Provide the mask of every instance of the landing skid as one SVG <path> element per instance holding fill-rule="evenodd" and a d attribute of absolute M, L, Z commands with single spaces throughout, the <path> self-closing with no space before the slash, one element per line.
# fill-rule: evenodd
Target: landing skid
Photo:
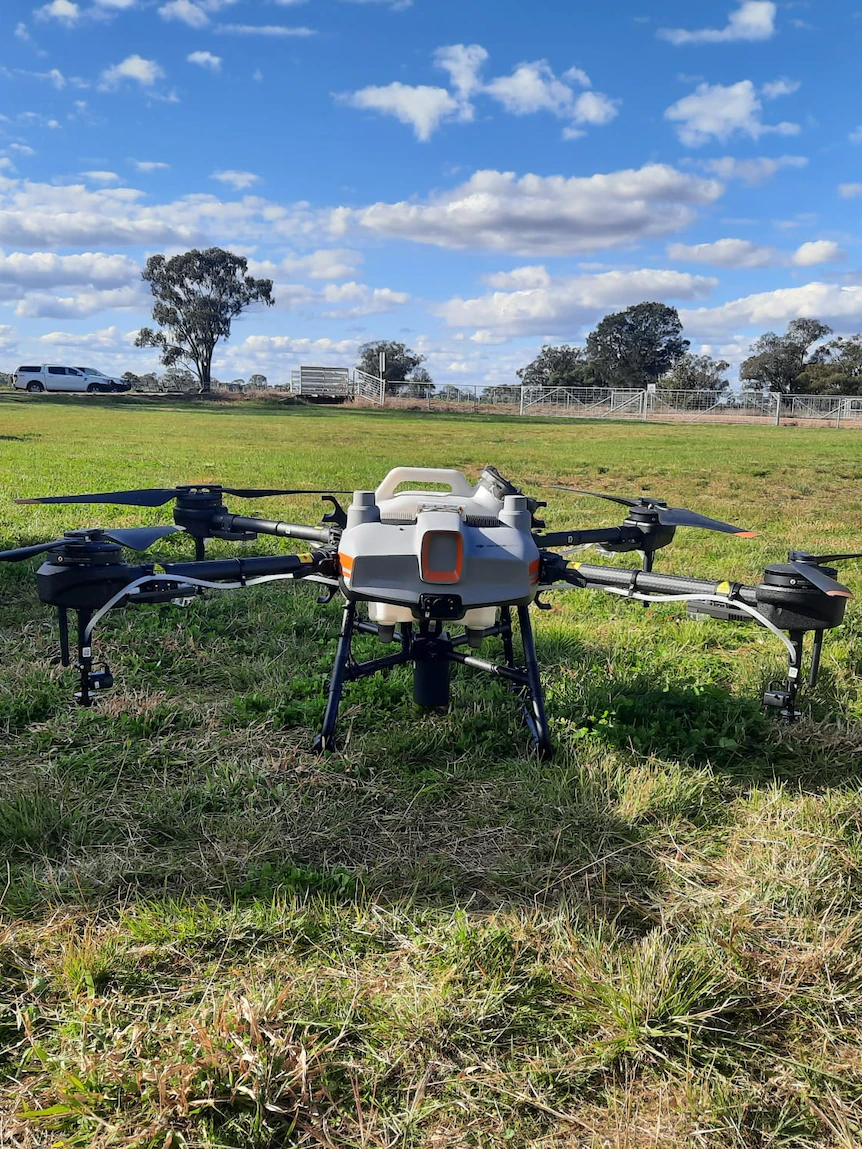
<path fill-rule="evenodd" d="M 499 636 L 503 643 L 505 663 L 493 663 L 466 653 L 460 648 L 468 644 L 467 634 L 450 636 L 439 621 L 401 624 L 397 637 L 401 649 L 394 653 L 359 663 L 352 656 L 352 642 L 356 634 L 378 635 L 377 625 L 358 617 L 356 604 L 348 601 L 343 613 L 342 624 L 321 732 L 314 740 L 313 748 L 317 752 L 334 751 L 339 707 L 345 683 L 409 663 L 414 667 L 414 699 L 419 706 L 445 709 L 449 705 L 451 664 L 460 664 L 502 679 L 522 701 L 524 720 L 536 748 L 543 757 L 550 758 L 552 750 L 528 606 L 517 607 L 524 658 L 523 667 L 515 662 L 512 615 L 510 607 L 501 607 L 501 621 L 485 632 L 487 637 Z"/>

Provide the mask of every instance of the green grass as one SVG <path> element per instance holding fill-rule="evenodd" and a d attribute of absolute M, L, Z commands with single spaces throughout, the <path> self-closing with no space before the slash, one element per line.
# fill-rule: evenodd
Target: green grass
<path fill-rule="evenodd" d="M 862 1145 L 862 717 L 860 607 L 827 641 L 821 685 L 796 727 L 782 727 L 758 708 L 764 684 L 783 675 L 782 649 L 764 632 L 573 591 L 534 615 L 557 754 L 550 764 L 532 756 L 510 696 L 499 685 L 459 672 L 449 715 L 417 716 L 406 672 L 349 686 L 342 711 L 342 753 L 320 760 L 309 754 L 339 623 L 339 606 L 317 607 L 311 588 L 279 586 L 214 596 L 183 611 L 167 606 L 114 613 L 97 638 L 119 684 L 89 712 L 73 707 L 71 673 L 60 669 L 52 616 L 37 600 L 31 563 L 0 568 L 0 1146 L 270 1149 L 283 1146 L 848 1147 Z M 36 541 L 75 526 L 171 521 L 169 509 L 16 507 L 13 497 L 210 479 L 241 485 L 373 486 L 394 465 L 458 466 L 474 477 L 487 461 L 532 489 L 552 480 L 621 493 L 649 492 L 763 532 L 752 543 L 688 530 L 659 556 L 658 569 L 750 581 L 792 547 L 855 551 L 862 542 L 862 447 L 855 431 L 616 424 L 226 405 L 201 407 L 14 397 L 0 401 L 0 547 Z M 607 505 L 548 491 L 550 525 L 612 524 Z M 268 500 L 242 509 L 311 522 L 313 500 Z M 860 566 L 846 565 L 842 577 L 861 593 Z M 159 554 L 188 554 L 187 541 L 170 539 Z"/>

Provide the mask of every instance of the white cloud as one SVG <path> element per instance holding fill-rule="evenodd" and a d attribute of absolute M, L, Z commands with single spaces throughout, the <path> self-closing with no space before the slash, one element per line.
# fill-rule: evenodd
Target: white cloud
<path fill-rule="evenodd" d="M 158 80 L 164 76 L 163 69 L 154 61 L 145 59 L 137 54 L 132 54 L 121 62 L 103 71 L 101 79 L 105 87 L 115 87 L 124 80 L 132 80 L 146 87 L 151 87 Z"/>
<path fill-rule="evenodd" d="M 161 170 L 169 170 L 170 164 L 158 161 L 141 161 L 132 159 L 130 162 L 138 171 L 146 173 Z"/>
<path fill-rule="evenodd" d="M 717 285 L 718 280 L 667 270 L 644 269 L 630 272 L 616 271 L 601 274 L 554 278 L 544 286 L 507 292 L 498 292 L 474 299 L 453 298 L 436 309 L 450 326 L 478 328 L 472 339 L 478 342 L 492 342 L 499 338 L 531 334 L 562 333 L 569 332 L 594 318 L 596 314 L 607 308 L 620 308 L 644 299 L 697 299 L 706 297 Z"/>
<path fill-rule="evenodd" d="M 126 256 L 96 252 L 62 256 L 47 252 L 15 253 L 0 254 L 0 284 L 11 285 L 26 289 L 35 288 L 47 289 L 73 285 L 87 285 L 100 288 L 115 288 L 129 285 L 140 278 L 141 265 Z"/>
<path fill-rule="evenodd" d="M 187 56 L 187 61 L 202 67 L 207 68 L 214 72 L 220 71 L 222 61 L 221 57 L 215 55 L 207 51 L 195 51 Z"/>
<path fill-rule="evenodd" d="M 34 14 L 37 19 L 44 20 L 54 19 L 67 24 L 73 24 L 79 19 L 81 14 L 79 6 L 71 0 L 51 0 L 51 2 L 35 10 Z"/>
<path fill-rule="evenodd" d="M 827 283 L 813 282 L 806 285 L 750 295 L 713 308 L 699 308 L 680 311 L 680 316 L 687 330 L 701 337 L 710 335 L 722 337 L 751 328 L 760 331 L 782 325 L 799 316 L 814 316 L 836 328 L 846 327 L 848 322 L 856 327 L 862 308 L 862 285 L 841 286 Z"/>
<path fill-rule="evenodd" d="M 114 172 L 98 170 L 82 171 L 81 176 L 97 183 L 108 184 L 118 182 L 120 177 Z"/>
<path fill-rule="evenodd" d="M 395 82 L 384 87 L 370 86 L 352 93 L 341 93 L 337 98 L 341 101 L 361 110 L 371 110 L 394 116 L 401 122 L 412 126 L 418 140 L 426 142 L 443 121 L 463 114 L 463 106 L 446 89 L 422 85 L 416 86 Z"/>
<path fill-rule="evenodd" d="M 351 106 L 392 115 L 412 126 L 418 138 L 425 142 L 445 120 L 473 121 L 475 113 L 474 98 L 482 94 L 494 99 L 509 113 L 520 116 L 546 112 L 569 122 L 563 133 L 565 139 L 574 139 L 584 134 L 576 125 L 605 125 L 618 114 L 618 101 L 598 92 L 588 91 L 576 94 L 571 85 L 590 88 L 590 79 L 582 69 L 572 67 L 559 79 L 546 60 L 520 63 L 511 74 L 483 82 L 481 70 L 489 57 L 482 45 L 456 44 L 440 48 L 434 54 L 435 65 L 449 73 L 452 91 L 440 87 L 408 85 L 398 82 L 383 86 L 370 86 L 353 93 L 339 93 L 335 98 Z"/>
<path fill-rule="evenodd" d="M 127 187 L 91 189 L 79 184 L 58 185 L 0 178 L 0 242 L 20 248 L 50 249 L 63 246 L 104 248 L 129 245 L 183 247 L 208 243 L 244 244 L 292 242 L 313 232 L 319 217 L 304 204 L 283 205 L 252 195 L 229 201 L 200 193 L 161 203 L 143 203 L 143 191 Z"/>
<path fill-rule="evenodd" d="M 346 2 L 363 4 L 370 3 L 380 3 L 385 4 L 395 10 L 404 10 L 412 6 L 413 0 L 346 0 Z"/>
<path fill-rule="evenodd" d="M 319 280 L 332 280 L 347 279 L 353 276 L 363 261 L 362 253 L 348 249 L 321 249 L 305 255 L 289 255 L 277 263 L 271 260 L 249 259 L 249 272 L 256 277 L 267 277 L 277 281 L 284 274 Z"/>
<path fill-rule="evenodd" d="M 758 157 L 743 159 L 728 156 L 704 161 L 699 166 L 723 180 L 739 179 L 747 185 L 756 186 L 768 182 L 780 170 L 786 168 L 805 168 L 808 164 L 808 158 L 803 156 L 785 155 L 777 158 L 767 157 Z"/>
<path fill-rule="evenodd" d="M 850 133 L 848 137 L 852 143 L 862 143 L 862 124 Z"/>
<path fill-rule="evenodd" d="M 134 285 L 115 289 L 82 291 L 69 296 L 58 296 L 53 294 L 29 293 L 16 304 L 15 315 L 30 318 L 84 318 L 106 310 L 144 308 L 151 297 L 140 286 Z"/>
<path fill-rule="evenodd" d="M 761 90 L 764 97 L 768 99 L 773 99 L 792 94 L 799 90 L 801 84 L 797 81 L 791 81 L 784 78 L 775 81 L 764 83 Z"/>
<path fill-rule="evenodd" d="M 378 235 L 402 238 L 452 249 L 488 249 L 522 255 L 565 255 L 591 252 L 677 231 L 694 220 L 697 206 L 714 202 L 724 190 L 720 183 L 681 172 L 668 165 L 652 164 L 637 169 L 583 177 L 541 176 L 530 174 L 517 178 L 513 172 L 478 171 L 462 186 L 420 202 L 377 203 L 361 209 L 339 208 L 330 215 L 333 234 L 343 234 L 352 227 Z"/>
<path fill-rule="evenodd" d="M 328 303 L 352 305 L 345 309 L 324 311 L 323 316 L 329 318 L 357 317 L 388 312 L 409 302 L 411 297 L 406 293 L 394 291 L 388 288 L 371 288 L 367 285 L 354 282 L 348 282 L 340 285 L 330 284 L 322 291 L 322 299 Z"/>
<path fill-rule="evenodd" d="M 39 337 L 38 341 L 53 347 L 85 348 L 96 347 L 102 350 L 119 350 L 131 346 L 134 333 L 123 335 L 117 327 L 112 325 L 106 328 L 89 333 L 50 332 Z"/>
<path fill-rule="evenodd" d="M 667 249 L 668 258 L 677 261 L 703 263 L 713 266 L 736 269 L 749 269 L 773 266 L 781 261 L 781 253 L 773 247 L 764 246 L 749 240 L 726 238 L 714 242 L 689 245 L 680 243 L 670 244 Z"/>
<path fill-rule="evenodd" d="M 782 252 L 774 247 L 762 245 L 749 240 L 726 238 L 714 242 L 689 245 L 678 243 L 669 245 L 666 252 L 672 260 L 700 263 L 731 269 L 751 269 L 775 266 L 807 266 L 838 261 L 844 258 L 845 254 L 837 243 L 823 240 L 807 242 L 791 253 Z"/>
<path fill-rule="evenodd" d="M 785 122 L 773 125 L 764 124 L 761 119 L 762 103 L 757 91 L 749 79 L 730 85 L 700 83 L 694 92 L 671 105 L 664 113 L 665 118 L 679 125 L 676 130 L 681 141 L 688 146 L 699 146 L 714 138 L 725 141 L 737 133 L 756 139 L 767 133 L 790 135 L 799 133 L 799 125 Z"/>
<path fill-rule="evenodd" d="M 162 19 L 171 21 L 175 20 L 183 23 L 192 28 L 199 29 L 206 27 L 209 23 L 209 17 L 203 8 L 189 0 L 170 0 L 170 2 L 159 7 L 158 12 Z"/>
<path fill-rule="evenodd" d="M 460 100 L 466 100 L 481 88 L 480 72 L 489 54 L 482 46 L 477 44 L 469 45 L 458 44 L 440 48 L 434 54 L 435 64 L 449 73 L 451 84 Z"/>
<path fill-rule="evenodd" d="M 290 37 L 308 37 L 316 35 L 315 31 L 307 27 L 292 27 L 279 25 L 218 24 L 214 29 L 215 33 L 245 36 L 260 36 L 273 38 Z"/>
<path fill-rule="evenodd" d="M 573 92 L 570 87 L 558 79 L 546 61 L 519 64 L 511 75 L 497 78 L 486 85 L 483 90 L 498 100 L 509 113 L 523 115 L 546 111 L 561 117 L 571 113 Z"/>
<path fill-rule="evenodd" d="M 14 151 L 20 155 L 25 156 L 32 156 L 36 154 L 36 150 L 28 145 L 17 143 L 12 143 L 8 145 L 9 150 Z"/>
<path fill-rule="evenodd" d="M 844 183 L 839 186 L 839 195 L 843 198 L 853 198 L 862 196 L 862 183 Z"/>
<path fill-rule="evenodd" d="M 792 261 L 794 265 L 803 267 L 826 263 L 836 262 L 845 259 L 845 253 L 835 241 L 820 240 L 803 243 L 793 254 Z"/>
<path fill-rule="evenodd" d="M 675 45 L 715 43 L 726 43 L 740 41 L 761 41 L 769 39 L 774 35 L 777 6 L 772 0 L 744 0 L 739 7 L 730 13 L 727 24 L 723 29 L 708 28 L 692 31 L 681 29 L 660 29 L 657 35 Z"/>
<path fill-rule="evenodd" d="M 520 267 L 508 272 L 499 272 L 490 274 L 483 277 L 484 281 L 490 286 L 502 290 L 515 290 L 550 287 L 552 281 L 550 275 L 545 267 L 540 265 L 530 265 Z"/>
<path fill-rule="evenodd" d="M 237 190 L 243 190 L 248 188 L 259 182 L 261 177 L 253 173 L 245 171 L 227 170 L 212 172 L 211 178 L 231 186 Z"/>

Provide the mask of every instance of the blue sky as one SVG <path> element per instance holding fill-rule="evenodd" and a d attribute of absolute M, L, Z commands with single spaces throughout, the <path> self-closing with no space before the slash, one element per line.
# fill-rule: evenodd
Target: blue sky
<path fill-rule="evenodd" d="M 274 278 L 277 307 L 245 315 L 216 359 L 215 372 L 225 379 L 261 371 L 277 383 L 298 363 L 351 364 L 362 340 L 395 337 L 423 351 L 435 382 L 508 383 L 544 342 L 580 342 L 603 313 L 655 298 L 679 307 L 692 346 L 739 363 L 754 336 L 802 315 L 820 317 L 841 333 L 862 330 L 862 268 L 857 231 L 862 200 L 861 13 L 854 3 L 753 0 L 588 3 L 554 0 L 154 0 L 6 0 L 0 12 L 0 367 L 51 360 L 142 372 L 157 365 L 153 353 L 132 347 L 134 333 L 148 318 L 148 297 L 139 272 L 148 254 L 217 244 L 247 254 L 254 272 Z"/>

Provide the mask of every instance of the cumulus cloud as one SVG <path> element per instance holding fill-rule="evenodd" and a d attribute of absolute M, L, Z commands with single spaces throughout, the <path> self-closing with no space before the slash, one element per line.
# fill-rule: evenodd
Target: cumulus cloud
<path fill-rule="evenodd" d="M 144 87 L 150 87 L 164 76 L 164 71 L 155 61 L 146 59 L 137 54 L 132 54 L 119 63 L 103 71 L 101 79 L 104 86 L 109 88 L 115 87 L 125 80 L 135 81 Z"/>
<path fill-rule="evenodd" d="M 140 172 L 147 173 L 159 170 L 167 170 L 171 167 L 169 163 L 158 161 L 142 161 L 133 159 L 129 162 Z"/>
<path fill-rule="evenodd" d="M 192 28 L 199 29 L 206 27 L 210 22 L 209 17 L 202 7 L 189 0 L 169 0 L 171 1 L 159 7 L 158 12 L 162 19 L 170 21 L 177 21 L 183 23 Z"/>
<path fill-rule="evenodd" d="M 845 253 L 837 243 L 833 241 L 820 240 L 803 243 L 794 253 L 792 259 L 793 264 L 797 266 L 811 266 L 824 263 L 836 262 L 845 259 Z"/>
<path fill-rule="evenodd" d="M 727 337 L 734 333 L 751 328 L 759 331 L 784 325 L 792 319 L 812 315 L 838 329 L 846 327 L 847 323 L 857 324 L 862 307 L 862 285 L 841 285 L 813 281 L 807 285 L 754 294 L 715 307 L 680 310 L 680 317 L 688 331 L 703 339 L 708 336 Z"/>
<path fill-rule="evenodd" d="M 364 260 L 360 252 L 343 248 L 329 248 L 314 251 L 304 255 L 289 255 L 279 262 L 252 260 L 248 261 L 250 273 L 255 276 L 277 279 L 284 274 L 301 276 L 316 280 L 336 280 L 351 278 Z"/>
<path fill-rule="evenodd" d="M 643 269 L 629 272 L 615 271 L 600 274 L 552 278 L 545 285 L 508 292 L 502 291 L 471 299 L 454 298 L 439 307 L 438 312 L 450 326 L 475 327 L 474 341 L 487 342 L 494 338 L 567 331 L 593 319 L 598 313 L 609 308 L 621 308 L 646 298 L 693 300 L 707 297 L 719 282 L 715 279 L 667 270 Z"/>
<path fill-rule="evenodd" d="M 56 20 L 68 24 L 73 24 L 80 18 L 81 14 L 79 6 L 71 0 L 50 0 L 50 2 L 34 11 L 35 18 L 42 20 Z"/>
<path fill-rule="evenodd" d="M 576 138 L 583 134 L 580 125 L 605 125 L 618 114 L 619 102 L 600 92 L 588 91 L 577 93 L 573 85 L 589 89 L 592 83 L 584 71 L 573 66 L 559 78 L 546 60 L 520 63 L 510 74 L 484 81 L 480 73 L 489 57 L 482 45 L 456 44 L 436 49 L 434 63 L 449 74 L 452 91 L 437 86 L 409 85 L 397 82 L 384 86 L 370 86 L 351 93 L 338 93 L 334 98 L 350 106 L 392 115 L 413 127 L 418 139 L 425 141 L 447 120 L 472 121 L 475 115 L 474 101 L 480 94 L 493 99 L 510 114 L 521 116 L 544 112 L 570 122 L 563 132 L 564 138 Z"/>
<path fill-rule="evenodd" d="M 212 195 L 192 194 L 166 203 L 143 204 L 143 192 L 129 187 L 89 189 L 79 184 L 55 185 L 0 177 L 0 242 L 19 248 L 49 249 L 64 246 L 101 248 L 131 245 L 178 247 L 208 243 L 239 244 L 292 241 L 313 231 L 318 219 L 305 204 L 284 206 L 259 197 L 247 196 L 229 202 Z"/>
<path fill-rule="evenodd" d="M 106 310 L 119 310 L 145 307 L 150 297 L 141 286 L 134 285 L 116 289 L 104 290 L 86 290 L 67 296 L 59 296 L 52 294 L 30 293 L 18 302 L 15 308 L 15 314 L 21 317 L 34 318 L 84 318 Z"/>
<path fill-rule="evenodd" d="M 862 196 L 862 183 L 844 183 L 839 185 L 839 195 L 843 198 L 854 198 Z"/>
<path fill-rule="evenodd" d="M 187 57 L 187 61 L 204 68 L 216 72 L 220 71 L 222 61 L 221 57 L 215 55 L 207 51 L 197 51 L 190 53 Z"/>
<path fill-rule="evenodd" d="M 387 288 L 372 288 L 367 285 L 350 281 L 343 284 L 330 284 L 322 291 L 322 299 L 326 302 L 336 304 L 347 304 L 347 308 L 322 312 L 323 317 L 332 318 L 358 317 L 389 312 L 409 302 L 410 295 Z"/>
<path fill-rule="evenodd" d="M 370 110 L 393 116 L 403 123 L 411 126 L 418 140 L 427 141 L 443 121 L 463 114 L 463 106 L 446 89 L 423 85 L 415 86 L 394 82 L 384 87 L 370 86 L 351 93 L 340 93 L 337 98 L 344 103 L 361 110 Z"/>
<path fill-rule="evenodd" d="M 440 48 L 433 54 L 436 65 L 449 73 L 451 86 L 460 100 L 467 100 L 482 87 L 480 73 L 489 53 L 481 46 L 476 44 L 470 45 L 458 44 Z"/>
<path fill-rule="evenodd" d="M 692 44 L 727 43 L 742 41 L 762 41 L 770 39 L 776 32 L 775 24 L 777 5 L 771 0 L 744 0 L 739 7 L 730 13 L 727 25 L 721 29 L 705 28 L 693 31 L 682 29 L 660 29 L 657 34 L 661 38 L 677 46 Z"/>
<path fill-rule="evenodd" d="M 703 161 L 698 166 L 723 180 L 729 181 L 737 178 L 749 186 L 762 185 L 770 180 L 781 170 L 787 168 L 805 168 L 809 162 L 807 156 L 785 155 L 780 157 L 765 157 L 739 158 L 727 156 Z"/>
<path fill-rule="evenodd" d="M 420 202 L 377 203 L 360 209 L 340 208 L 331 213 L 331 229 L 337 236 L 353 228 L 381 236 L 398 237 L 451 249 L 488 249 L 522 255 L 561 255 L 587 253 L 670 233 L 692 223 L 698 206 L 713 203 L 724 190 L 719 182 L 680 172 L 669 165 L 652 164 L 636 169 L 583 177 L 541 176 L 529 174 L 519 178 L 512 172 L 478 171 L 463 185 Z"/>
<path fill-rule="evenodd" d="M 137 262 L 123 255 L 94 252 L 63 256 L 48 252 L 15 253 L 0 254 L 0 284 L 25 288 L 54 288 L 76 285 L 85 285 L 102 288 L 115 288 L 128 285 L 139 279 L 141 269 Z"/>
<path fill-rule="evenodd" d="M 212 172 L 211 178 L 231 186 L 237 190 L 244 190 L 260 181 L 260 176 L 250 172 L 233 170 L 224 170 Z"/>
<path fill-rule="evenodd" d="M 775 266 L 806 266 L 839 261 L 846 255 L 835 241 L 809 241 L 790 253 L 782 252 L 774 247 L 759 244 L 749 240 L 726 238 L 714 242 L 689 245 L 680 243 L 670 244 L 667 250 L 669 258 L 679 261 L 701 263 L 731 269 L 751 269 Z"/>
<path fill-rule="evenodd" d="M 527 265 L 505 272 L 492 273 L 483 277 L 484 282 L 490 286 L 504 291 L 548 287 L 551 283 L 551 277 L 545 266 L 539 265 Z"/>
<path fill-rule="evenodd" d="M 730 85 L 700 83 L 694 93 L 682 98 L 667 109 L 664 114 L 666 119 L 678 125 L 676 129 L 680 140 L 688 146 L 699 146 L 714 138 L 725 141 L 735 134 L 746 135 L 755 140 L 768 133 L 792 135 L 801 131 L 798 124 L 786 122 L 770 125 L 762 122 L 763 105 L 758 91 L 749 79 Z"/>

